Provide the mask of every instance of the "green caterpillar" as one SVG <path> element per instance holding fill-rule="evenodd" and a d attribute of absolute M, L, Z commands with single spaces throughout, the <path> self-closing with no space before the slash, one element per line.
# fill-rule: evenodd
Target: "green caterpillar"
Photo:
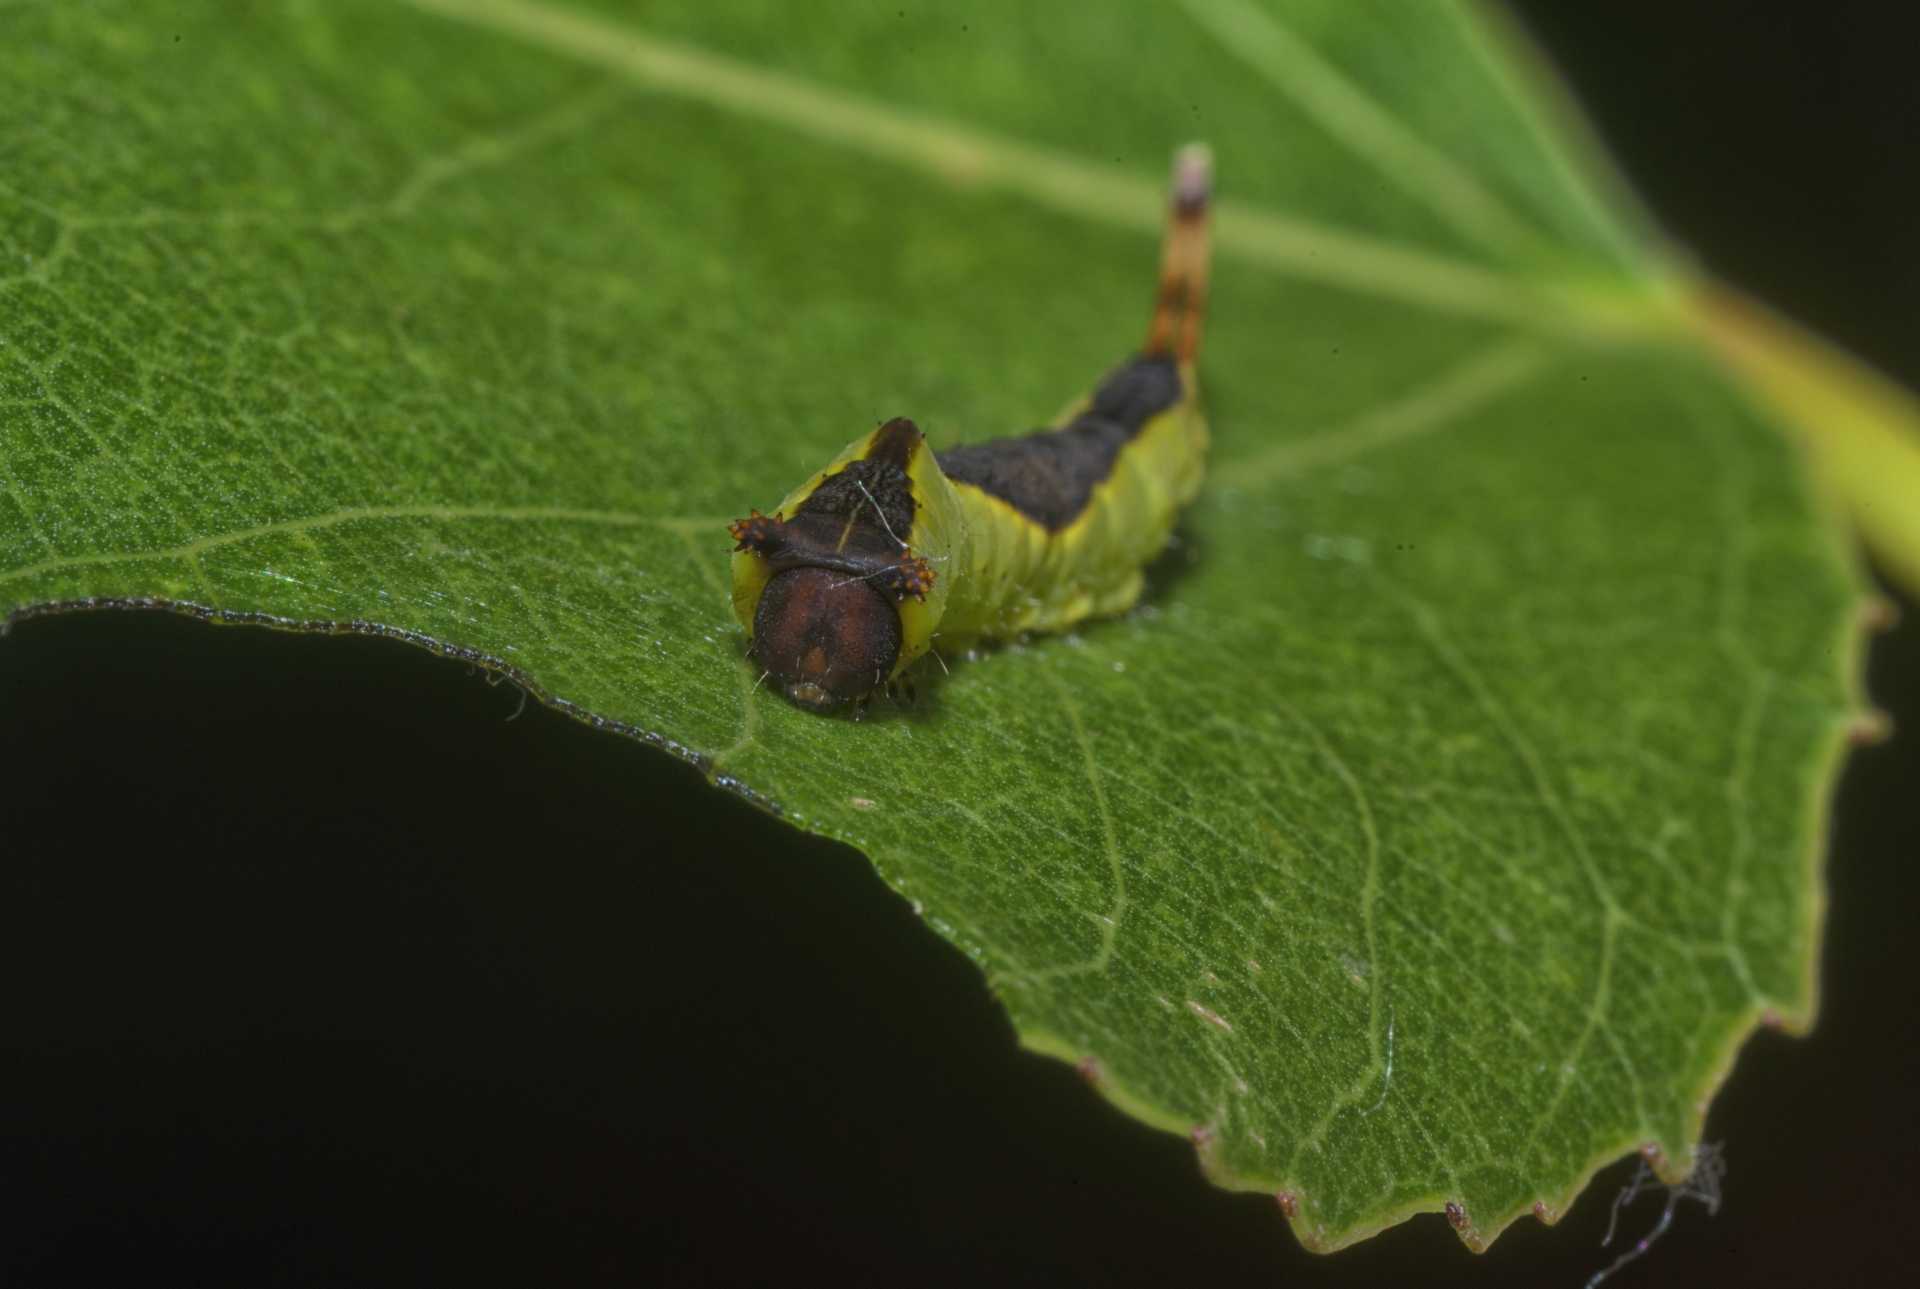
<path fill-rule="evenodd" d="M 1200 487 L 1209 436 L 1196 394 L 1195 363 L 1206 299 L 1211 168 L 1206 148 L 1193 144 L 1177 154 L 1159 287 L 1146 343 L 1051 429 L 934 453 L 913 421 L 897 417 L 855 441 L 766 516 L 756 511 L 733 524 L 732 603 L 750 638 L 749 655 L 796 704 L 818 710 L 864 701 L 930 649 L 936 633 L 948 639 L 993 639 L 1065 628 L 1086 618 L 1124 612 L 1142 593 L 1143 566 L 1163 548 L 1178 516 Z"/>

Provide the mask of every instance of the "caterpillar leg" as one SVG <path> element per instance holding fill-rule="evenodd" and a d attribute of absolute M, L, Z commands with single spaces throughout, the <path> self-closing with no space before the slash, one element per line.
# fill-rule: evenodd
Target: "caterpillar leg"
<path fill-rule="evenodd" d="M 897 707 L 910 709 L 917 705 L 918 693 L 916 684 L 911 676 L 904 672 L 885 684 L 885 691 Z"/>
<path fill-rule="evenodd" d="M 1199 345 L 1206 304 L 1209 263 L 1208 226 L 1212 185 L 1211 151 L 1203 144 L 1190 144 L 1180 149 L 1174 159 L 1167 231 L 1165 237 L 1158 293 L 1143 353 L 1150 356 L 1170 354 L 1183 365 L 1191 363 Z"/>

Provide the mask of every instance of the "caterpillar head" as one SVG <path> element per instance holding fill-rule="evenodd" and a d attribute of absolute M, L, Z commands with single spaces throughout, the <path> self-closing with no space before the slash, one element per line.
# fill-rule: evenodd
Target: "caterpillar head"
<path fill-rule="evenodd" d="M 755 610 L 750 657 L 780 684 L 788 699 L 804 707 L 824 711 L 865 697 L 883 685 L 898 660 L 902 637 L 900 616 L 893 602 L 868 580 L 816 566 L 798 566 L 779 572 L 766 583 Z"/>
<path fill-rule="evenodd" d="M 733 523 L 732 601 L 735 614 L 750 636 L 749 657 L 794 703 L 817 711 L 856 703 L 901 678 L 902 670 L 928 650 L 949 598 L 950 582 L 940 569 L 966 567 L 968 529 L 957 497 L 917 427 L 907 418 L 895 418 L 854 442 L 769 515 L 756 511 Z"/>

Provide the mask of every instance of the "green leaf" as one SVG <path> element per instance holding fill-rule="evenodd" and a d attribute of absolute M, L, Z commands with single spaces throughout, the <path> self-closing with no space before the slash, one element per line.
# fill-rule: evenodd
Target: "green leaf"
<path fill-rule="evenodd" d="M 1756 1022 L 1811 1023 L 1823 809 L 1856 697 L 1858 583 L 1782 427 L 1866 426 L 1879 466 L 1825 471 L 1854 498 L 1919 481 L 1904 395 L 1839 393 L 1838 360 L 1743 316 L 1676 266 L 1551 120 L 1522 60 L 1455 7 L 1195 0 L 1179 6 L 792 6 L 482 0 L 149 6 L 104 0 L 0 7 L 0 602 L 17 616 L 67 606 L 157 602 L 220 620 L 393 634 L 496 666 L 584 718 L 657 741 L 814 831 L 851 842 L 986 974 L 1028 1045 L 1073 1060 L 1130 1112 L 1191 1134 L 1222 1184 L 1279 1191 L 1302 1239 L 1324 1249 L 1449 1205 L 1476 1247 L 1526 1211 L 1557 1215 L 1602 1163 L 1645 1145 L 1671 1177 L 1689 1167 L 1708 1097 Z M 1202 368 L 1217 439 L 1209 485 L 1135 614 L 952 663 L 918 708 L 854 723 L 802 714 L 756 686 L 726 601 L 727 519 L 776 498 L 876 419 L 910 413 L 943 445 L 1040 423 L 1125 352 L 1146 320 L 1166 155 L 1191 136 L 1214 142 L 1222 187 L 1214 316 Z M 1920 532 L 1880 536 L 1920 571 Z"/>

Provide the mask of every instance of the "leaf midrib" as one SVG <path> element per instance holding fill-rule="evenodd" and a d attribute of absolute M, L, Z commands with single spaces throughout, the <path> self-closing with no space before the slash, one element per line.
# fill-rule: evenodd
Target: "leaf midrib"
<path fill-rule="evenodd" d="M 977 130 L 648 34 L 632 26 L 536 0 L 404 0 L 418 9 L 490 29 L 557 54 L 602 67 L 652 89 L 682 95 L 728 111 L 753 116 L 934 175 L 950 184 L 1010 191 L 1060 213 L 1156 235 L 1163 224 L 1164 189 L 1160 181 L 1053 149 Z M 1666 330 L 1672 323 L 1663 301 L 1670 271 L 1605 279 L 1610 289 L 1544 278 L 1534 281 L 1248 203 L 1224 200 L 1218 205 L 1215 238 L 1219 252 L 1290 276 L 1448 312 L 1503 320 L 1541 332 L 1588 336 Z"/>

